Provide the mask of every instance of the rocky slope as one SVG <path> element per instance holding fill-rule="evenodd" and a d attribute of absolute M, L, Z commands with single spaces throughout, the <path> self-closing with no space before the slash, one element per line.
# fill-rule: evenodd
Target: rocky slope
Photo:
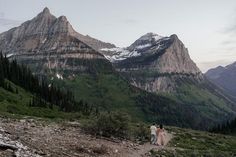
<path fill-rule="evenodd" d="M 232 95 L 236 100 L 236 81 L 235 83 L 236 77 L 236 62 L 233 63 L 229 65 L 224 67 L 220 66 L 217 67 L 209 70 L 205 73 L 205 76 L 215 84 L 223 89 L 229 94 Z"/>
<path fill-rule="evenodd" d="M 65 16 L 61 16 L 57 18 L 51 14 L 48 8 L 45 8 L 44 10 L 31 20 L 25 22 L 19 26 L 1 34 L 0 35 L 0 50 L 9 57 L 15 58 L 19 61 L 29 65 L 33 68 L 35 72 L 40 73 L 51 72 L 60 73 L 64 73 L 64 71 L 81 72 L 88 71 L 90 67 L 87 62 L 96 61 L 100 60 L 105 64 L 109 64 L 105 59 L 103 55 L 99 53 L 79 39 L 75 36 L 79 33 L 75 31 L 67 20 Z M 81 63 L 81 59 L 84 63 Z M 76 64 L 79 62 L 80 64 Z"/>
<path fill-rule="evenodd" d="M 57 156 L 88 157 L 95 156 L 108 157 L 112 156 L 117 157 L 133 157 L 146 156 L 145 154 L 149 152 L 153 148 L 158 148 L 157 146 L 146 143 L 145 145 L 141 145 L 137 142 L 132 141 L 124 139 L 98 137 L 87 134 L 85 134 L 85 131 L 81 129 L 81 124 L 77 121 L 69 122 L 71 121 L 55 122 L 49 121 L 42 119 L 33 119 L 29 117 L 25 117 L 21 119 L 0 118 L 0 157 L 7 157 L 11 156 L 22 157 L 37 157 L 48 156 L 52 157 Z M 166 137 L 165 146 L 171 139 L 172 135 L 166 132 Z"/>
<path fill-rule="evenodd" d="M 30 117 L 25 117 L 20 119 L 6 118 L 0 117 L 0 157 L 7 157 L 13 156 L 20 157 L 41 157 L 46 156 L 50 157 L 59 156 L 88 157 L 94 156 L 99 157 L 108 157 L 112 156 L 117 157 L 157 157 L 164 156 L 168 157 L 177 156 L 181 156 L 185 157 L 192 156 L 217 156 L 220 154 L 225 157 L 230 157 L 235 156 L 236 150 L 235 146 L 236 142 L 236 137 L 223 135 L 191 130 L 189 129 L 183 129 L 175 127 L 165 127 L 166 131 L 165 136 L 165 146 L 150 145 L 148 141 L 143 144 L 127 140 L 121 140 L 114 138 L 110 138 L 96 137 L 91 135 L 85 134 L 81 128 L 81 124 L 77 121 L 69 121 L 55 122 L 45 119 L 38 119 Z"/>
<path fill-rule="evenodd" d="M 76 33 L 75 35 L 78 39 L 82 41 L 94 49 L 100 52 L 102 50 L 100 49 L 109 48 L 114 48 L 117 47 L 113 44 L 106 42 L 104 42 L 102 41 L 89 36 L 90 35 L 86 35 L 86 36 L 79 33 Z"/>
<path fill-rule="evenodd" d="M 105 54 L 104 55 L 113 62 L 117 70 L 122 73 L 125 77 L 129 79 L 132 84 L 138 87 L 151 92 L 169 92 L 174 91 L 176 87 L 180 78 L 189 78 L 193 79 L 198 82 L 202 80 L 203 76 L 201 72 L 196 65 L 191 59 L 188 53 L 187 47 L 186 49 L 183 44 L 176 35 L 172 35 L 169 37 L 163 37 L 153 33 L 147 33 L 134 42 L 133 44 L 126 48 L 122 51 L 112 52 L 114 49 L 103 49 L 103 51 L 111 51 L 110 56 Z"/>

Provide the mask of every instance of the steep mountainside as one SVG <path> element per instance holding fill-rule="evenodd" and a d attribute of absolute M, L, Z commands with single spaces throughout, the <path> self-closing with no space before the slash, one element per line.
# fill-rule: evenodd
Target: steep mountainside
<path fill-rule="evenodd" d="M 203 76 L 201 72 L 196 65 L 190 58 L 188 51 L 181 42 L 176 35 L 172 35 L 169 37 L 163 37 L 153 33 L 148 33 L 137 40 L 130 46 L 125 50 L 129 52 L 136 53 L 136 55 L 129 55 L 129 57 L 124 57 L 119 55 L 122 60 L 117 59 L 114 63 L 117 70 L 122 73 L 125 77 L 129 79 L 132 84 L 147 91 L 152 92 L 170 92 L 175 90 L 178 83 L 181 78 L 189 78 L 193 79 L 197 82 L 203 80 Z M 113 59 L 118 57 L 111 56 Z"/>
<path fill-rule="evenodd" d="M 236 62 L 224 67 L 220 66 L 209 70 L 205 73 L 205 76 L 215 84 L 222 88 L 223 89 L 229 94 L 233 96 L 235 99 L 236 100 L 236 66 Z"/>
<path fill-rule="evenodd" d="M 196 65 L 191 59 L 186 48 L 176 35 L 172 35 L 169 37 L 163 37 L 153 33 L 148 33 L 143 36 L 134 42 L 131 46 L 115 52 L 111 49 L 102 49 L 105 51 L 111 52 L 109 57 L 105 54 L 107 58 L 111 60 L 117 71 L 119 71 L 132 85 L 153 93 L 164 95 L 180 104 L 183 112 L 186 108 L 186 116 L 194 117 L 193 123 L 197 123 L 200 121 L 201 117 L 209 120 L 220 115 L 222 116 L 226 113 L 229 115 L 228 118 L 232 118 L 235 116 L 236 106 L 234 102 L 218 88 L 206 79 Z M 153 103 L 151 110 L 157 110 Z M 146 99 L 152 100 L 152 98 L 147 95 Z M 198 112 L 198 115 L 193 114 Z"/>
<path fill-rule="evenodd" d="M 222 66 L 218 66 L 218 67 L 210 69 L 205 73 L 206 77 L 210 78 L 211 79 L 216 79 L 220 77 L 221 73 L 223 73 L 225 69 L 226 68 Z"/>
<path fill-rule="evenodd" d="M 117 47 L 113 44 L 105 42 L 102 41 L 91 37 L 88 35 L 86 35 L 86 36 L 79 33 L 76 33 L 75 35 L 78 39 L 82 41 L 94 49 L 98 51 L 102 50 L 100 49 L 109 48 L 114 48 Z"/>
<path fill-rule="evenodd" d="M 64 15 L 58 18 L 57 18 L 51 14 L 48 8 L 45 8 L 44 10 L 31 20 L 25 22 L 21 25 L 6 32 L 0 34 L 0 49 L 4 53 L 9 57 L 15 58 L 19 61 L 30 65 L 35 72 L 43 74 L 44 72 L 56 73 L 60 75 L 64 74 L 69 71 L 74 73 L 94 70 L 90 65 L 91 61 L 95 63 L 92 65 L 97 67 L 95 68 L 99 70 L 99 66 L 104 65 L 111 69 L 111 66 L 104 56 L 96 51 L 76 37 L 75 36 L 76 33 Z"/>

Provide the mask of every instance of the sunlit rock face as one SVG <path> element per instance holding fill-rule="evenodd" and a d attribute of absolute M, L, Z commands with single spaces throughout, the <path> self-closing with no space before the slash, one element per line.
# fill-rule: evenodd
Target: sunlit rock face
<path fill-rule="evenodd" d="M 138 87 L 151 92 L 169 92 L 174 91 L 181 82 L 181 80 L 189 79 L 191 81 L 195 82 L 199 82 L 203 80 L 203 76 L 201 72 L 194 62 L 190 59 L 187 48 L 185 48 L 184 44 L 180 41 L 176 35 L 172 35 L 169 37 L 163 37 L 153 33 L 148 33 L 143 36 L 137 40 L 130 46 L 125 49 L 130 53 L 135 51 L 136 55 L 131 55 L 124 58 L 124 56 L 111 56 L 113 62 L 117 70 L 121 72 L 132 84 Z"/>
<path fill-rule="evenodd" d="M 23 63 L 28 64 L 33 68 L 36 73 L 43 73 L 47 71 L 51 72 L 54 71 L 62 71 L 67 70 L 77 72 L 85 71 L 89 69 L 88 65 L 84 62 L 94 60 L 108 63 L 104 56 L 92 48 L 82 41 L 77 37 L 78 34 L 72 27 L 65 16 L 61 16 L 57 18 L 51 14 L 48 8 L 46 8 L 34 18 L 30 20 L 25 22 L 18 27 L 13 28 L 6 32 L 0 34 L 0 50 L 9 57 L 14 58 Z"/>

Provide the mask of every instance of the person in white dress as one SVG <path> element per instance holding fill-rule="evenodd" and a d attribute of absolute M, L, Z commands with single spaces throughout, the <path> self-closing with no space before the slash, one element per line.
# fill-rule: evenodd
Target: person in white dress
<path fill-rule="evenodd" d="M 156 144 L 157 138 L 157 133 L 156 135 L 157 129 L 157 128 L 154 123 L 150 128 L 151 134 L 151 138 L 150 143 L 152 144 Z"/>

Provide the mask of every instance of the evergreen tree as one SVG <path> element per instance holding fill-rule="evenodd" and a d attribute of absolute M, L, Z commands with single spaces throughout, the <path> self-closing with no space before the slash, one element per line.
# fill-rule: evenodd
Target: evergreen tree
<path fill-rule="evenodd" d="M 92 113 L 93 111 L 93 107 L 87 103 L 82 102 L 84 101 L 76 102 L 75 98 L 72 93 L 73 92 L 60 90 L 59 88 L 54 86 L 53 84 L 49 85 L 46 79 L 42 78 L 40 79 L 36 76 L 33 75 L 31 71 L 27 66 L 23 65 L 19 65 L 16 60 L 9 61 L 6 56 L 1 53 L 0 54 L 0 87 L 2 87 L 9 91 L 13 92 L 14 93 L 18 93 L 18 88 L 14 89 L 13 88 L 10 82 L 11 82 L 21 87 L 30 92 L 34 95 L 30 101 L 28 106 L 32 106 L 45 107 L 53 109 L 53 106 L 58 106 L 61 111 L 71 112 L 74 111 L 81 111 L 85 114 L 88 115 Z M 98 113 L 97 109 L 96 109 L 95 113 Z M 5 80 L 9 80 L 10 81 L 5 81 Z"/>
<path fill-rule="evenodd" d="M 216 126 L 211 129 L 210 132 L 218 133 L 227 134 L 236 134 L 236 118 L 231 121 L 227 121 L 224 123 Z"/>

